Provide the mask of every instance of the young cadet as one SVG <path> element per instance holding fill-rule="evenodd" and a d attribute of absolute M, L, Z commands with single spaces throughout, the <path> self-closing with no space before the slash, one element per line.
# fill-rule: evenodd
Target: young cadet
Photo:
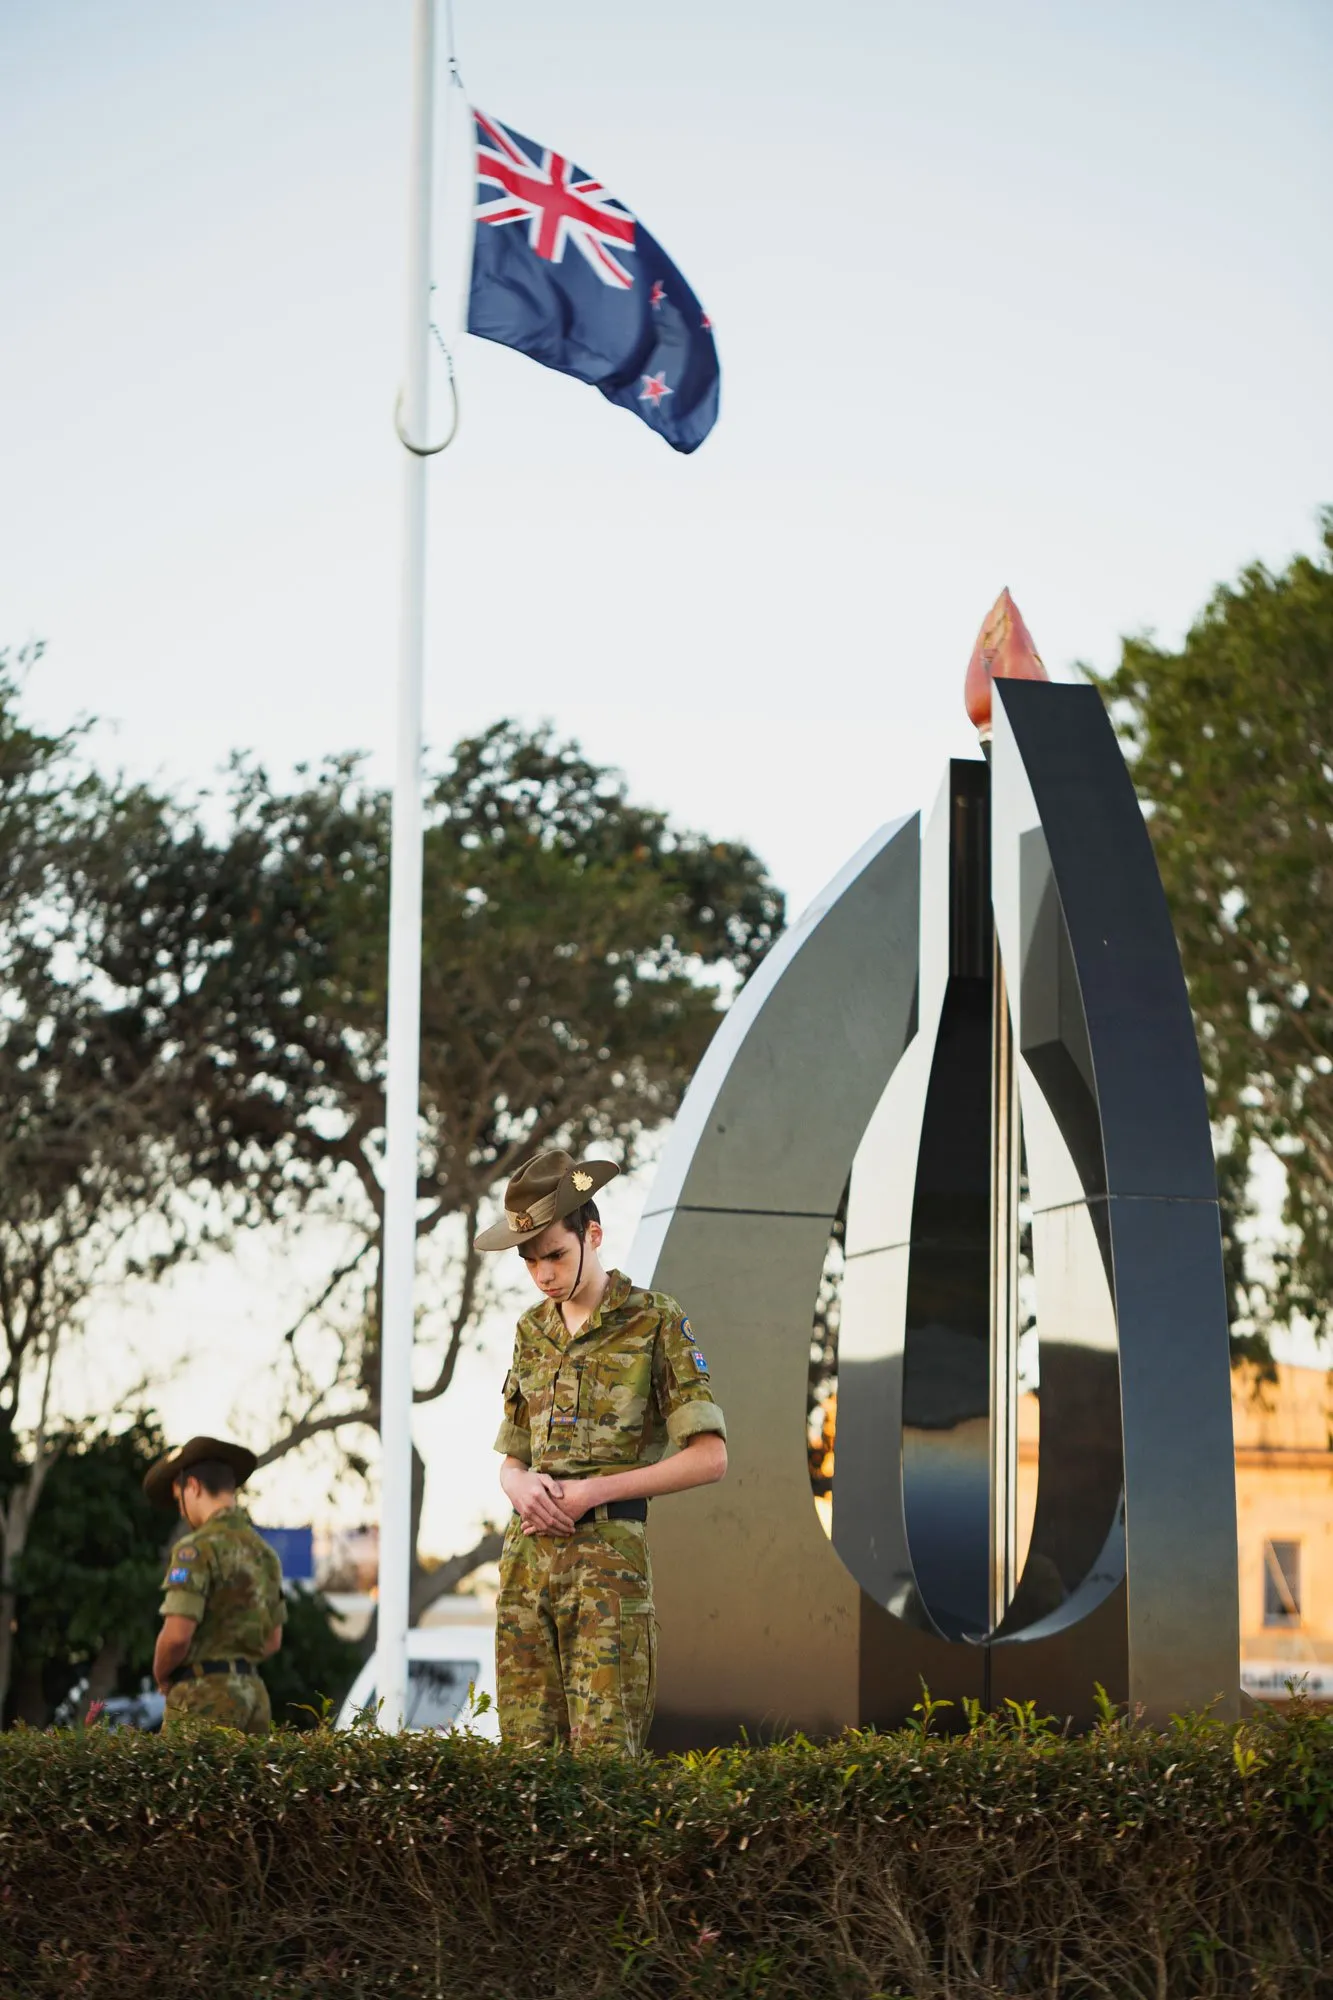
<path fill-rule="evenodd" d="M 505 1414 L 495 1446 L 504 1456 L 500 1484 L 515 1510 L 504 1537 L 497 1622 L 498 1708 L 506 1742 L 611 1746 L 635 1756 L 644 1750 L 655 1698 L 656 1632 L 646 1531 L 648 1500 L 721 1480 L 727 1467 L 724 1418 L 712 1395 L 707 1366 L 679 1304 L 664 1294 L 645 1291 L 599 1261 L 603 1234 L 593 1194 L 619 1171 L 608 1162 L 575 1162 L 566 1151 L 546 1151 L 524 1165 L 507 1184 L 504 1219 L 475 1239 L 483 1251 L 517 1247 L 544 1299 L 521 1317 L 504 1393 Z"/>
<path fill-rule="evenodd" d="M 187 1717 L 262 1735 L 272 1721 L 268 1692 L 258 1673 L 258 1662 L 279 1650 L 286 1614 L 279 1557 L 257 1532 L 237 1500 L 237 1490 L 256 1468 L 256 1456 L 242 1446 L 200 1435 L 152 1467 L 143 1481 L 145 1493 L 157 1505 L 177 1508 L 187 1527 L 170 1551 L 161 1610 L 164 1619 L 154 1652 L 154 1680 L 167 1699 L 162 1728 L 167 1731 Z"/>

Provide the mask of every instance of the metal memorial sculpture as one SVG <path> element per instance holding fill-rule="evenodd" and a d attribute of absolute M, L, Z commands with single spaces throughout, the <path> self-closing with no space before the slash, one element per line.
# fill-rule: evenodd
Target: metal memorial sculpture
<path fill-rule="evenodd" d="M 1006 592 L 982 627 L 966 688 L 987 758 L 954 763 L 923 831 L 915 813 L 884 827 L 792 927 L 732 1007 L 693 1080 L 649 1198 L 630 1266 L 640 1281 L 685 1297 L 707 1344 L 731 1427 L 729 1480 L 668 1511 L 653 1529 L 658 1605 L 671 1641 L 661 1657 L 656 1742 L 667 1748 L 771 1731 L 901 1724 L 927 1682 L 934 1697 L 1028 1701 L 1082 1726 L 1094 1713 L 1095 1685 L 1154 1719 L 1206 1703 L 1228 1716 L 1238 1707 L 1236 1540 L 1226 1311 L 1219 1216 L 1205 1095 L 1179 958 L 1142 813 L 1097 690 L 1051 683 Z M 812 1316 L 833 1225 L 849 1179 L 831 1544 L 812 1504 L 804 1426 Z M 1040 1361 L 1038 1486 L 1029 1544 L 1020 1564 L 1016 1504 L 1019 1211 L 1025 1162 Z"/>

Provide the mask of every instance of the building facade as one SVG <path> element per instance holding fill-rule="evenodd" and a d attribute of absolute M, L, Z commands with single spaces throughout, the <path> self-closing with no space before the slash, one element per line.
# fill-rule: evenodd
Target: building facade
<path fill-rule="evenodd" d="M 1333 1703 L 1333 1371 L 1279 1364 L 1274 1382 L 1247 1365 L 1233 1372 L 1233 1419 L 1235 1432 L 1240 1585 L 1242 1687 L 1263 1699 L 1285 1699 L 1288 1680 L 1302 1681 L 1307 1694 Z"/>

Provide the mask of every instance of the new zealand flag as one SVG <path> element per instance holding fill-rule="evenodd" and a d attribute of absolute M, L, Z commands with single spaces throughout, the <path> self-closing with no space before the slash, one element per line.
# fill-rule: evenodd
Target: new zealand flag
<path fill-rule="evenodd" d="M 627 208 L 570 161 L 474 109 L 478 186 L 468 329 L 599 388 L 610 401 L 632 411 L 682 453 L 696 450 L 717 420 L 720 370 L 710 321 L 674 264 Z"/>

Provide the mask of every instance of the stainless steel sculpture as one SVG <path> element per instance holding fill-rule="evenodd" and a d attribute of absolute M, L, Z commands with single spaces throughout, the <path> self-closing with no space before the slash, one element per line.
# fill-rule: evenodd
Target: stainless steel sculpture
<path fill-rule="evenodd" d="M 955 762 L 923 835 L 915 815 L 880 832 L 780 943 L 725 1019 L 690 1089 L 650 1197 L 630 1266 L 645 1281 L 683 1296 L 707 1344 L 731 1433 L 731 1477 L 655 1515 L 654 1559 L 663 1629 L 656 1740 L 665 1748 L 797 1727 L 811 1733 L 904 1720 L 925 1679 L 936 1696 L 1028 1700 L 1084 1723 L 1098 1683 L 1152 1718 L 1211 1702 L 1234 1714 L 1238 1699 L 1235 1509 L 1221 1241 L 1206 1104 L 1178 955 L 1140 808 L 1096 690 L 1001 678 L 990 762 Z M 831 1546 L 813 1510 L 804 1446 L 805 1394 L 813 1300 L 850 1170 Z M 1022 1574 L 1016 1574 L 1014 1492 L 1019 1144 L 1028 1169 L 1040 1348 L 1040 1470 L 1035 1522 Z"/>

